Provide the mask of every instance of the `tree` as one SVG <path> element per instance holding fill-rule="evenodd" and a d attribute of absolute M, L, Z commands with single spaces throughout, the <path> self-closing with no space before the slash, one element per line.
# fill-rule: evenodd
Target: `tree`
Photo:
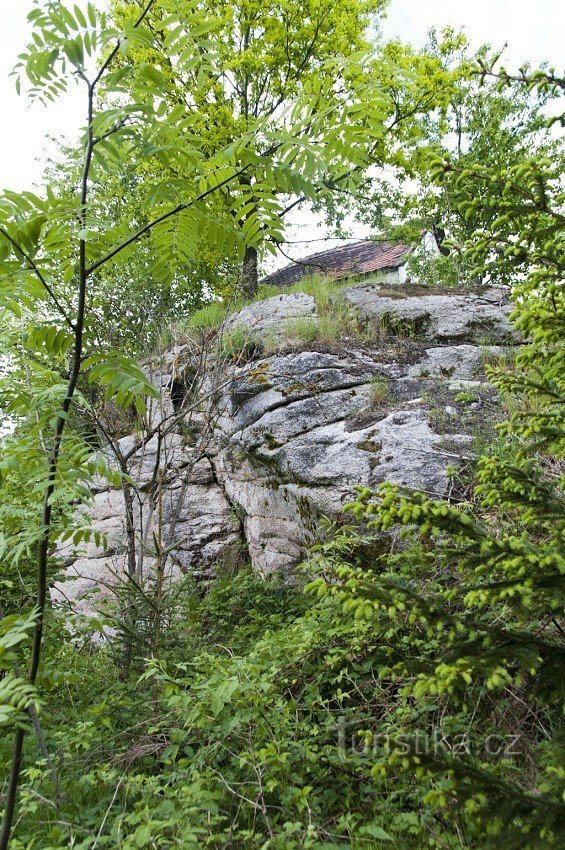
<path fill-rule="evenodd" d="M 139 48 L 145 60 L 168 82 L 170 100 L 197 110 L 193 131 L 201 136 L 203 149 L 212 152 L 232 143 L 240 135 L 255 135 L 255 154 L 261 149 L 265 130 L 274 135 L 288 127 L 288 112 L 298 92 L 310 91 L 313 98 L 322 91 L 338 105 L 341 98 L 356 97 L 355 87 L 368 87 L 360 56 L 369 46 L 364 36 L 371 14 L 383 8 L 383 0 L 330 1 L 298 3 L 294 0 L 278 0 L 266 3 L 258 0 L 223 0 L 201 4 L 209 16 L 208 49 L 211 55 L 205 79 L 200 68 L 186 68 L 170 55 L 163 58 L 162 10 L 156 7 L 149 19 L 153 39 Z M 257 290 L 258 250 L 263 243 L 269 248 L 282 238 L 282 219 L 287 210 L 278 195 L 298 194 L 312 198 L 314 189 L 320 191 L 359 163 L 349 163 L 344 149 L 341 160 L 333 162 L 327 157 L 315 174 L 305 174 L 304 185 L 288 186 L 282 180 L 275 191 L 266 192 L 261 161 L 247 162 L 247 169 L 240 175 L 238 190 L 245 202 L 238 211 L 234 211 L 228 197 L 225 213 L 240 232 L 243 251 L 241 283 L 248 296 Z M 138 0 L 117 0 L 115 8 L 127 21 L 139 6 Z M 193 5 L 180 3 L 178 20 L 190 22 Z M 327 127 L 335 127 L 336 117 L 333 111 L 328 117 Z M 306 124 L 304 130 L 305 140 L 311 135 L 311 128 Z M 231 185 L 224 190 L 228 195 L 234 190 Z"/>
<path fill-rule="evenodd" d="M 413 259 L 414 270 L 429 280 L 435 277 L 448 283 L 476 283 L 473 263 L 469 264 L 465 246 L 479 229 L 488 230 L 494 225 L 502 236 L 498 214 L 499 184 L 490 178 L 472 181 L 460 178 L 467 168 L 478 166 L 486 174 L 499 173 L 504 167 L 529 162 L 533 148 L 539 157 L 554 158 L 560 145 L 547 124 L 556 84 L 537 87 L 522 85 L 500 86 L 499 56 L 490 57 L 486 45 L 472 55 L 465 37 L 448 29 L 440 37 L 433 31 L 428 46 L 418 55 L 406 55 L 406 63 L 414 68 L 433 57 L 452 76 L 449 97 L 438 103 L 439 108 L 415 116 L 410 135 L 405 135 L 391 160 L 395 180 L 376 181 L 373 191 L 374 205 L 365 207 L 365 219 L 386 227 L 393 237 L 411 241 L 424 231 L 434 235 L 439 254 L 421 250 Z M 512 284 L 515 268 L 502 263 L 497 266 L 492 277 L 498 284 Z M 449 164 L 438 183 L 436 166 L 439 161 Z M 379 213 L 388 203 L 388 210 L 383 216 Z M 410 84 L 404 96 L 410 97 Z"/>

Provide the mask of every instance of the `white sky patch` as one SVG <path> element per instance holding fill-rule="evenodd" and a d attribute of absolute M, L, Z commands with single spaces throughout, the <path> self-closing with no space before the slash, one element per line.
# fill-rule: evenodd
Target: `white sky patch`
<path fill-rule="evenodd" d="M 507 42 L 508 48 L 505 54 L 507 65 L 517 67 L 527 60 L 536 65 L 546 60 L 555 66 L 558 72 L 563 71 L 564 57 L 565 5 L 557 0 L 538 0 L 534 3 L 523 0 L 442 0 L 391 0 L 384 29 L 387 36 L 397 37 L 418 47 L 424 45 L 429 28 L 439 29 L 450 25 L 458 29 L 463 28 L 475 49 L 484 43 L 489 43 L 494 48 L 500 48 Z"/>
<path fill-rule="evenodd" d="M 486 41 L 498 48 L 508 41 L 509 47 L 505 54 L 508 67 L 518 67 L 524 60 L 530 60 L 534 65 L 546 59 L 561 71 L 565 25 L 565 5 L 552 0 L 539 0 L 533 5 L 525 0 L 476 0 L 472 3 L 449 0 L 391 0 L 387 18 L 383 27 L 385 37 L 397 37 L 418 47 L 425 43 L 428 30 L 449 25 L 459 28 L 464 27 L 475 48 Z M 30 103 L 16 94 L 13 80 L 9 74 L 30 37 L 30 29 L 25 17 L 32 6 L 27 0 L 0 0 L 0 101 L 4 118 L 3 130 L 0 136 L 0 187 L 18 191 L 41 186 L 46 160 L 57 151 L 51 137 L 72 142 L 78 139 L 84 112 L 84 92 L 73 84 L 69 94 L 47 107 Z M 326 236 L 327 231 L 315 216 L 299 211 L 288 233 L 289 241 Z M 301 242 L 288 247 L 293 257 L 323 248 L 325 243 L 317 242 L 310 245 Z M 367 229 L 355 225 L 354 237 L 367 236 Z"/>
<path fill-rule="evenodd" d="M 9 76 L 20 54 L 25 48 L 30 38 L 31 29 L 26 19 L 32 5 L 26 0 L 0 0 L 0 100 L 4 117 L 3 128 L 0 138 L 0 187 L 19 191 L 32 188 L 42 183 L 45 162 L 56 150 L 56 145 L 50 142 L 50 137 L 62 139 L 77 139 L 84 120 L 84 96 L 80 98 L 78 85 L 72 81 L 69 93 L 45 107 L 38 103 L 32 103 L 24 96 L 18 96 L 15 89 L 15 78 Z"/>

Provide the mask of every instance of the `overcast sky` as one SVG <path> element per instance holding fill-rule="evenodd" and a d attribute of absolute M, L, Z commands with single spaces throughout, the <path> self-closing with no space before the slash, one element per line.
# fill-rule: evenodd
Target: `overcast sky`
<path fill-rule="evenodd" d="M 417 46 L 423 45 L 429 28 L 450 25 L 464 27 L 475 46 L 487 41 L 497 48 L 508 41 L 507 66 L 517 66 L 527 59 L 535 64 L 547 59 L 561 72 L 564 61 L 565 3 L 554 0 L 538 0 L 534 3 L 520 0 L 391 0 L 384 32 L 388 37 L 398 37 Z M 25 18 L 32 4 L 26 0 L 0 0 L 0 99 L 4 128 L 0 136 L 0 187 L 21 190 L 41 183 L 46 152 L 53 149 L 47 138 L 51 136 L 75 138 L 82 121 L 83 100 L 75 93 L 46 108 L 36 105 L 30 106 L 23 97 L 18 97 L 9 73 L 27 42 L 30 31 Z M 303 233 L 311 227 L 306 216 L 298 227 Z"/>

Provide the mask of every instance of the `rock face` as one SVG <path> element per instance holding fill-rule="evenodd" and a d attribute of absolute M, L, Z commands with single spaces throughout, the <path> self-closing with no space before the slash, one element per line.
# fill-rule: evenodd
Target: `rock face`
<path fill-rule="evenodd" d="M 405 330 L 416 334 L 419 338 L 442 343 L 472 341 L 511 343 L 514 339 L 507 317 L 509 310 L 508 305 L 504 303 L 504 293 L 496 286 L 479 294 L 471 292 L 447 295 L 445 291 L 414 295 L 403 295 L 400 288 L 395 292 L 376 285 L 350 287 L 345 294 L 346 299 L 363 314 L 377 320 L 394 331 Z"/>
<path fill-rule="evenodd" d="M 208 576 L 218 565 L 249 558 L 257 571 L 290 573 L 304 555 L 306 544 L 321 515 L 338 518 L 356 483 L 376 488 L 384 480 L 443 496 L 449 485 L 446 469 L 464 462 L 472 456 L 473 436 L 488 427 L 496 409 L 496 395 L 482 374 L 485 360 L 500 356 L 516 340 L 507 316 L 510 309 L 503 290 L 493 288 L 480 294 L 359 285 L 340 290 L 340 308 L 353 312 L 364 334 L 322 343 L 310 340 L 298 345 L 290 325 L 302 320 L 315 325 L 319 318 L 314 297 L 302 294 L 279 295 L 249 306 L 225 322 L 222 333 L 242 333 L 253 343 L 247 354 L 227 358 L 190 344 L 180 345 L 147 366 L 163 400 L 148 415 L 149 440 L 141 435 L 122 437 L 108 453 L 110 466 L 126 469 L 133 482 L 116 489 L 101 479 L 90 513 L 93 526 L 108 535 L 101 545 L 61 546 L 58 553 L 67 560 L 67 581 L 54 590 L 55 599 L 67 599 L 87 612 L 95 603 L 80 601 L 91 587 L 102 596 L 125 570 L 143 582 L 158 569 L 170 580 L 188 572 Z M 268 337 L 273 351 L 269 357 L 261 353 L 261 342 Z"/>
<path fill-rule="evenodd" d="M 256 302 L 245 307 L 238 313 L 226 320 L 223 330 L 228 333 L 243 329 L 245 334 L 255 340 L 260 339 L 268 335 L 276 340 L 284 336 L 285 330 L 289 323 L 302 320 L 317 320 L 316 304 L 313 297 L 302 293 L 293 293 L 286 295 L 275 296 L 265 300 Z"/>

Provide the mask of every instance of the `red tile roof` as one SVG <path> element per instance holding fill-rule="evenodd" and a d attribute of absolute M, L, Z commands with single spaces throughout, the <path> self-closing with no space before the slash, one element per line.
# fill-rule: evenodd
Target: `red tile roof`
<path fill-rule="evenodd" d="M 395 269 L 402 265 L 411 249 L 409 245 L 363 240 L 320 252 L 295 261 L 264 278 L 260 284 L 280 286 L 290 285 L 311 274 L 322 274 L 330 276 L 335 280 L 372 273 L 380 270 Z"/>

